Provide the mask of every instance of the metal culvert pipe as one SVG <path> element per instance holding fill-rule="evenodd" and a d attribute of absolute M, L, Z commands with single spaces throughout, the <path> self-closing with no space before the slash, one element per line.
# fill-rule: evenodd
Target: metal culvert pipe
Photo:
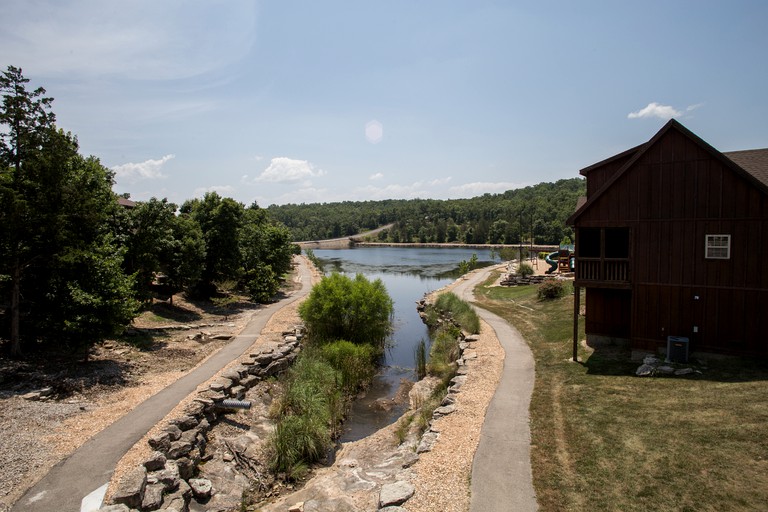
<path fill-rule="evenodd" d="M 226 399 L 221 401 L 214 404 L 216 408 L 225 409 L 236 409 L 249 410 L 252 404 L 251 401 L 230 399 Z"/>

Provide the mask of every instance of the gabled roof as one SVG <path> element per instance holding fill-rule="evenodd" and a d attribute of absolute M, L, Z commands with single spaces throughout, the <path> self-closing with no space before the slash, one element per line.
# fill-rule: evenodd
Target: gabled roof
<path fill-rule="evenodd" d="M 763 149 L 759 149 L 728 152 L 722 153 L 727 157 L 768 187 L 768 148 Z"/>
<path fill-rule="evenodd" d="M 603 167 L 603 166 L 612 162 L 629 156 L 633 156 L 644 147 L 648 143 L 645 143 L 625 151 L 601 161 L 584 168 L 579 171 L 579 174 L 585 176 L 591 171 Z"/>
<path fill-rule="evenodd" d="M 136 207 L 136 202 L 135 202 L 123 197 L 119 197 L 118 196 L 117 201 L 119 205 L 126 208 L 131 209 Z"/>
<path fill-rule="evenodd" d="M 631 155 L 630 159 L 596 192 L 590 196 L 584 204 L 578 205 L 577 209 L 566 221 L 568 225 L 573 225 L 578 217 L 592 205 L 600 197 L 624 174 L 660 139 L 670 130 L 675 130 L 683 134 L 706 151 L 714 158 L 751 183 L 768 196 L 768 149 L 752 150 L 731 152 L 726 156 L 714 148 L 674 119 L 670 119 L 647 143 L 635 147 L 602 161 L 582 169 L 579 174 L 585 175 L 591 170 L 617 159 Z"/>

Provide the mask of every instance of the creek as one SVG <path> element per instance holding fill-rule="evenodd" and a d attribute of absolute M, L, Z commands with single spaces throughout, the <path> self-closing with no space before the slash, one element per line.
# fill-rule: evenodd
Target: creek
<path fill-rule="evenodd" d="M 453 282 L 458 276 L 459 262 L 470 260 L 476 254 L 480 266 L 494 264 L 490 249 L 402 247 L 359 247 L 350 249 L 319 249 L 312 251 L 322 264 L 325 273 L 337 272 L 349 275 L 363 274 L 368 280 L 381 279 L 394 303 L 394 330 L 379 373 L 365 396 L 355 402 L 345 423 L 344 433 L 339 441 L 346 442 L 361 439 L 394 422 L 404 413 L 407 403 L 394 404 L 391 408 L 378 408 L 375 404 L 393 399 L 403 379 L 412 382 L 416 380 L 415 367 L 415 351 L 420 341 L 424 340 L 429 348 L 430 341 L 428 330 L 416 311 L 416 303 L 426 294 Z"/>

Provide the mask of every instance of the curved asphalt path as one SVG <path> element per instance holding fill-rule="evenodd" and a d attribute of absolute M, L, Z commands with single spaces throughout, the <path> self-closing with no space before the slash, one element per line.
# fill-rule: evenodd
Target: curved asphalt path
<path fill-rule="evenodd" d="M 177 405 L 201 384 L 212 377 L 222 368 L 245 352 L 257 339 L 271 316 L 280 309 L 308 293 L 311 288 L 311 275 L 304 259 L 299 259 L 299 277 L 302 287 L 283 300 L 266 306 L 255 312 L 244 329 L 225 346 L 192 371 L 143 402 L 130 412 L 97 434 L 80 447 L 69 457 L 52 468 L 50 472 L 24 495 L 12 508 L 11 512 L 88 512 L 98 509 L 107 485 L 117 464 L 124 454 Z"/>
<path fill-rule="evenodd" d="M 501 379 L 487 410 L 472 468 L 470 512 L 521 512 L 534 511 L 538 508 L 533 485 L 530 458 L 530 442 L 529 406 L 534 383 L 534 359 L 530 349 L 519 331 L 500 317 L 479 307 L 475 307 L 476 313 L 493 328 L 505 352 L 505 356 Z M 473 289 L 489 275 L 489 269 L 474 273 L 454 288 L 454 293 L 467 302 L 474 301 Z"/>

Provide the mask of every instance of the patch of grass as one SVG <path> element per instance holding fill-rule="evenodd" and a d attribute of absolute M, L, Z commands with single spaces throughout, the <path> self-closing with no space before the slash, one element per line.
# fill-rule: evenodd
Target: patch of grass
<path fill-rule="evenodd" d="M 415 413 L 402 416 L 398 421 L 397 427 L 395 431 L 395 435 L 398 442 L 398 445 L 403 443 L 406 439 L 408 435 L 410 427 L 416 415 Z"/>
<path fill-rule="evenodd" d="M 472 333 L 478 333 L 480 325 L 479 318 L 470 305 L 451 292 L 447 292 L 439 295 L 434 304 L 434 308 L 450 315 L 453 320 L 458 323 L 465 332 Z"/>
<path fill-rule="evenodd" d="M 305 348 L 289 372 L 283 386 L 284 392 L 270 405 L 270 416 L 278 420 L 275 431 L 270 439 L 270 468 L 276 473 L 283 473 L 288 480 L 294 481 L 304 477 L 311 464 L 323 458 L 332 447 L 332 440 L 340 434 L 339 429 L 351 397 L 372 378 L 376 370 L 375 358 L 378 352 L 372 345 L 358 345 L 345 341 L 338 341 L 318 346 Z"/>
<path fill-rule="evenodd" d="M 456 360 L 459 354 L 458 341 L 457 341 L 459 333 L 456 328 L 449 326 L 443 326 L 432 333 L 433 341 L 430 351 L 429 360 L 425 367 L 428 374 L 438 377 L 442 381 L 447 382 L 455 375 L 456 367 Z"/>
<path fill-rule="evenodd" d="M 318 355 L 332 366 L 341 375 L 341 386 L 344 393 L 351 396 L 361 389 L 369 385 L 377 370 L 376 361 L 379 351 L 371 345 L 365 344 L 355 344 L 348 341 L 340 340 L 323 345 L 318 350 Z"/>
<path fill-rule="evenodd" d="M 531 407 L 532 461 L 537 498 L 541 511 L 591 510 L 598 511 L 633 510 L 675 511 L 762 510 L 768 501 L 768 369 L 765 361 L 723 360 L 712 359 L 696 367 L 703 373 L 687 378 L 640 378 L 633 375 L 639 363 L 629 361 L 629 351 L 616 348 L 594 350 L 579 346 L 581 364 L 571 362 L 573 293 L 548 301 L 538 299 L 535 287 L 491 287 L 492 278 L 476 290 L 477 303 L 506 319 L 520 330 L 530 345 L 536 361 L 536 378 Z M 584 339 L 582 317 L 580 339 Z"/>
<path fill-rule="evenodd" d="M 274 403 L 270 411 L 274 416 L 279 418 L 275 431 L 270 439 L 271 469 L 277 473 L 284 473 L 289 480 L 300 478 L 308 465 L 322 458 L 332 446 L 332 435 L 343 414 L 343 403 L 337 383 L 340 378 L 332 366 L 315 355 L 303 352 L 289 372 L 284 395 Z"/>

